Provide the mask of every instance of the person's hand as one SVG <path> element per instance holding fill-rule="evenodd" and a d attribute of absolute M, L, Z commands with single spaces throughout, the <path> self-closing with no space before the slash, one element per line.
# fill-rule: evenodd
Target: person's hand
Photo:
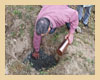
<path fill-rule="evenodd" d="M 33 54 L 32 52 L 32 57 L 36 58 L 34 59 L 39 59 L 39 53 L 38 52 L 34 52 Z"/>
<path fill-rule="evenodd" d="M 72 33 L 68 33 L 65 37 L 66 40 L 68 37 L 69 43 L 70 44 L 72 44 L 74 35 Z"/>

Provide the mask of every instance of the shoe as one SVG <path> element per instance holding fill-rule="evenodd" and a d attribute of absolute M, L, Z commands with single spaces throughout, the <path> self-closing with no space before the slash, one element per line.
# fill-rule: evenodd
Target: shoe
<path fill-rule="evenodd" d="M 84 24 L 84 27 L 88 27 L 88 22 L 86 25 L 83 21 L 82 19 L 82 23 Z"/>
<path fill-rule="evenodd" d="M 78 25 L 77 28 L 75 30 L 76 33 L 81 33 L 82 31 L 80 27 Z"/>
<path fill-rule="evenodd" d="M 79 22 L 82 22 L 82 20 L 79 20 Z"/>
<path fill-rule="evenodd" d="M 83 23 L 85 27 L 88 27 L 88 24 L 85 24 Z"/>

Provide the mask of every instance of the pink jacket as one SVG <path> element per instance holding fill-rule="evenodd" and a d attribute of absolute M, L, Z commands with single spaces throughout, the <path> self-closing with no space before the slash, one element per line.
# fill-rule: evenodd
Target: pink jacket
<path fill-rule="evenodd" d="M 44 5 L 41 10 L 38 16 L 36 21 L 42 17 L 44 17 L 48 18 L 53 25 L 53 28 L 58 28 L 62 26 L 67 22 L 68 23 L 70 23 L 70 33 L 74 33 L 76 28 L 78 25 L 78 14 L 76 10 L 72 9 L 65 5 Z M 36 31 L 34 31 L 33 45 L 35 49 L 35 51 L 37 51 L 38 53 L 40 46 L 41 40 L 41 36 L 38 36 L 36 33 Z"/>

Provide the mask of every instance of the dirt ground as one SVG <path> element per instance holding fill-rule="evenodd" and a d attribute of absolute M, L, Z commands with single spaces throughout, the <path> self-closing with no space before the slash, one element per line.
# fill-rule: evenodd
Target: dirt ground
<path fill-rule="evenodd" d="M 57 65 L 47 70 L 41 71 L 37 71 L 29 65 L 23 64 L 22 62 L 25 57 L 32 51 L 33 47 L 33 41 L 32 43 L 33 38 L 33 34 L 35 21 L 39 12 L 41 8 L 41 6 L 37 6 L 6 6 L 5 9 L 5 62 L 5 74 L 12 75 L 10 74 L 16 75 L 14 74 L 21 75 L 34 75 L 32 74 L 39 75 L 61 75 L 89 75 L 94 75 L 95 73 L 95 5 L 92 9 L 91 15 L 89 19 L 89 28 L 85 28 L 83 24 L 80 21 L 79 26 L 81 27 L 82 31 L 81 33 L 75 33 L 74 39 L 73 43 L 69 46 L 65 53 L 61 58 L 60 56 L 60 60 Z M 65 26 L 65 25 L 61 28 L 57 29 L 55 33 L 44 37 L 42 41 L 43 41 L 41 48 L 43 48 L 48 55 L 50 54 L 54 54 L 57 55 L 56 50 L 61 43 L 63 41 L 64 37 L 68 32 Z M 75 6 L 70 6 L 75 9 L 77 7 Z"/>

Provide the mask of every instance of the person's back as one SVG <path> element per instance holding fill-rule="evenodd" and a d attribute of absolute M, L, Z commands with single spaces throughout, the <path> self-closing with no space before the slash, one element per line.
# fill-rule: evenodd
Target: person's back
<path fill-rule="evenodd" d="M 38 15 L 37 20 L 41 18 L 41 17 L 45 17 L 49 19 L 53 25 L 54 29 L 55 27 L 59 27 L 65 24 L 65 22 L 69 22 L 68 23 L 73 21 L 73 20 L 77 19 L 76 15 L 78 15 L 77 11 L 70 8 L 66 5 L 47 5 L 43 6 L 43 7 Z"/>

